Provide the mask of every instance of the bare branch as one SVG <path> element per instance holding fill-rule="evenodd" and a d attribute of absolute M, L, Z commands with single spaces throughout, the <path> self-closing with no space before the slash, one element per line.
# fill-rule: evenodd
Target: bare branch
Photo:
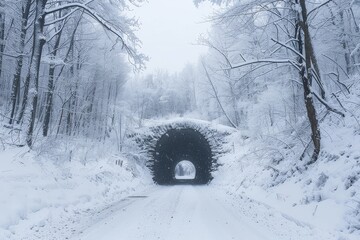
<path fill-rule="evenodd" d="M 273 38 L 271 38 L 271 40 L 280 45 L 291 51 L 296 54 L 296 55 L 300 57 L 304 60 L 305 60 L 304 56 L 296 50 L 293 48 L 289 46 L 288 46 L 285 44 L 278 41 Z"/>
<path fill-rule="evenodd" d="M 52 25 L 56 23 L 64 20 L 69 18 L 72 14 L 79 10 L 81 8 L 75 8 L 65 15 L 59 18 L 55 19 L 51 21 L 46 22 L 44 25 L 45 26 L 47 26 Z"/>
<path fill-rule="evenodd" d="M 309 16 L 314 12 L 324 6 L 333 1 L 331 0 L 329 0 L 316 7 L 310 11 L 309 11 L 307 15 Z"/>
<path fill-rule="evenodd" d="M 217 92 L 213 83 L 206 67 L 203 61 L 202 63 L 203 67 L 206 74 L 208 80 L 213 90 L 217 101 L 222 111 L 229 122 L 236 130 L 237 127 L 235 123 L 234 125 L 234 123 L 227 114 L 221 103 Z"/>
<path fill-rule="evenodd" d="M 289 64 L 293 66 L 298 70 L 300 71 L 300 67 L 298 63 L 292 60 L 288 59 L 261 59 L 257 60 L 245 62 L 241 64 L 234 66 L 231 68 L 229 69 L 233 69 L 240 68 L 245 66 L 252 65 L 262 63 L 272 63 L 285 64 Z"/>
<path fill-rule="evenodd" d="M 45 10 L 43 15 L 46 15 L 57 12 L 61 10 L 74 8 L 78 8 L 82 9 L 90 16 L 103 26 L 102 27 L 109 31 L 118 37 L 118 39 L 121 43 L 122 47 L 127 53 L 129 57 L 129 61 L 136 67 L 140 69 L 144 67 L 144 62 L 147 58 L 143 55 L 142 54 L 138 54 L 134 48 L 129 46 L 126 42 L 124 38 L 124 35 L 126 35 L 125 31 L 121 29 L 117 29 L 111 24 L 103 18 L 97 13 L 94 10 L 87 6 L 87 4 L 95 0 L 89 0 L 88 2 L 84 3 L 70 3 Z"/>
<path fill-rule="evenodd" d="M 341 115 L 339 116 L 345 117 L 345 114 L 333 107 L 321 97 L 312 89 L 311 88 L 311 92 L 327 109 L 328 110 L 335 113 Z"/>
<path fill-rule="evenodd" d="M 324 54 L 322 54 L 322 55 L 334 63 L 341 69 L 348 79 L 350 79 L 350 77 L 347 73 L 336 61 Z"/>

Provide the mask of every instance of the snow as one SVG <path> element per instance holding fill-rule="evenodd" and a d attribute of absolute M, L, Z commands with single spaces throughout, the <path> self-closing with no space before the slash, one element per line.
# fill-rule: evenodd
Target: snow
<path fill-rule="evenodd" d="M 110 240 L 121 239 L 145 239 L 149 240 L 158 239 L 171 239 L 175 240 L 188 239 L 226 240 L 235 239 L 261 240 L 272 239 L 337 239 L 331 234 L 315 230 L 283 216 L 276 211 L 256 202 L 246 199 L 235 199 L 217 188 L 208 186 L 177 185 L 179 186 L 162 187 L 158 186 L 144 196 L 126 199 L 119 205 L 120 211 L 115 212 L 91 227 L 73 239 L 91 240 L 104 239 Z"/>
<path fill-rule="evenodd" d="M 302 161 L 298 159 L 304 149 L 299 139 L 307 142 L 306 133 L 269 129 L 270 136 L 253 130 L 239 131 L 219 125 L 194 119 L 156 120 L 145 122 L 144 127 L 134 132 L 146 136 L 159 127 L 196 127 L 204 131 L 217 131 L 223 139 L 223 151 L 218 157 L 219 169 L 212 174 L 214 178 L 209 185 L 201 186 L 182 185 L 174 186 L 154 186 L 149 171 L 146 167 L 146 158 L 129 140 L 122 153 L 116 153 L 115 147 L 87 139 L 65 138 L 54 139 L 48 138 L 39 141 L 33 150 L 4 145 L 0 153 L 0 239 L 62 239 L 84 240 L 99 239 L 254 239 L 322 239 L 347 240 L 359 239 L 360 230 L 360 134 L 358 96 L 360 86 L 354 85 L 353 94 L 339 98 L 346 110 L 345 119 L 331 113 L 321 122 L 322 134 L 322 149 L 318 161 L 311 165 L 306 165 L 307 153 Z M 300 131 L 303 126 L 294 126 Z"/>
<path fill-rule="evenodd" d="M 356 53 L 356 52 L 360 50 L 360 43 L 358 44 L 357 44 L 355 48 L 354 48 L 350 54 L 350 56 L 354 56 Z"/>
<path fill-rule="evenodd" d="M 279 211 L 282 215 L 313 228 L 342 235 L 343 239 L 358 239 L 360 234 L 360 206 L 359 202 L 360 196 L 360 126 L 358 122 L 360 114 L 358 106 L 354 103 L 358 102 L 359 85 L 355 85 L 349 97 L 341 96 L 340 100 L 344 105 L 346 112 L 345 118 L 341 118 L 335 114 L 329 114 L 320 124 L 322 132 L 322 149 L 318 161 L 308 167 L 306 163 L 307 154 L 302 162 L 299 157 L 305 148 L 299 143 L 299 139 L 304 137 L 301 132 L 290 132 L 280 129 L 272 128 L 270 136 L 255 132 L 248 132 L 249 139 L 242 139 L 240 133 L 232 134 L 227 140 L 229 145 L 234 148 L 232 152 L 222 157 L 218 160 L 222 165 L 216 173 L 212 185 L 225 189 L 231 194 L 237 197 L 246 197 Z"/>
<path fill-rule="evenodd" d="M 342 232 L 355 231 L 359 220 L 357 215 L 359 207 L 357 199 L 359 198 L 359 182 L 355 182 L 350 188 L 346 189 L 346 183 L 348 180 L 348 176 L 359 169 L 358 162 L 339 159 L 336 161 L 327 161 L 324 154 L 321 159 L 308 170 L 303 173 L 294 173 L 295 176 L 286 176 L 288 173 L 284 169 L 284 176 L 276 178 L 283 178 L 280 183 L 273 183 L 279 179 L 274 178 L 272 170 L 265 168 L 266 164 L 262 163 L 256 166 L 251 166 L 248 161 L 243 161 L 241 165 L 237 163 L 231 166 L 233 172 L 237 170 L 237 178 L 234 178 L 234 173 L 227 173 L 228 177 L 225 179 L 214 178 L 214 184 L 226 189 L 237 196 L 246 196 L 279 211 L 283 214 L 306 224 L 329 232 L 335 230 Z M 230 167 L 226 167 L 226 171 L 231 171 Z"/>
<path fill-rule="evenodd" d="M 151 184 L 150 178 L 146 178 L 143 168 L 134 166 L 120 156 L 104 155 L 93 161 L 81 161 L 77 155 L 86 155 L 81 150 L 85 144 L 76 143 L 77 151 L 73 149 L 71 161 L 64 161 L 61 157 L 66 158 L 70 157 L 60 146 L 48 151 L 37 152 L 24 148 L 7 147 L 4 151 L 0 152 L 0 203 L 0 239 L 49 239 L 50 234 L 60 239 L 64 239 L 77 231 L 76 224 L 69 225 L 70 221 L 76 222 L 76 216 L 88 214 L 101 210 L 104 206 L 117 200 L 123 196 L 133 193 L 136 189 L 140 189 Z M 62 151 L 62 154 L 56 155 L 57 151 Z M 114 163 L 121 161 L 121 166 Z M 142 178 L 138 177 L 142 173 Z"/>
<path fill-rule="evenodd" d="M 218 162 L 223 165 L 213 174 L 214 178 L 210 185 L 200 186 L 153 186 L 150 176 L 141 155 L 136 153 L 136 148 L 126 147 L 127 154 L 115 155 L 109 146 L 82 139 L 73 140 L 65 139 L 54 140 L 47 139 L 46 145 L 40 144 L 33 150 L 6 146 L 0 154 L 0 211 L 0 239 L 139 239 L 337 239 L 359 239 L 359 210 L 360 136 L 356 118 L 348 114 L 344 121 L 332 115 L 320 124 L 325 132 L 332 132 L 322 138 L 323 150 L 318 161 L 307 168 L 296 156 L 302 149 L 294 143 L 294 134 L 282 132 L 269 138 L 214 125 L 211 127 L 221 132 L 226 130 L 224 149 L 232 149 L 225 154 L 220 155 Z M 173 122 L 159 121 L 165 125 L 181 125 L 182 121 L 178 119 Z M 203 121 L 192 121 L 192 124 L 211 126 Z M 346 101 L 351 102 L 356 101 L 350 97 Z M 156 123 L 152 122 L 149 126 L 156 127 Z M 150 134 L 143 128 L 144 134 Z M 357 115 L 355 107 L 352 112 Z"/>

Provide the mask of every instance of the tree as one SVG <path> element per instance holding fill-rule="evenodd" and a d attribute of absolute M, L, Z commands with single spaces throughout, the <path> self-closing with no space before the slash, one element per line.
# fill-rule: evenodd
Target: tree
<path fill-rule="evenodd" d="M 55 86 L 54 85 L 55 76 L 56 60 L 57 54 L 60 46 L 60 42 L 64 27 L 66 22 L 62 22 L 64 23 L 57 25 L 59 26 L 55 29 L 54 44 L 50 52 L 51 60 L 49 68 L 49 74 L 47 88 L 46 100 L 45 109 L 45 113 L 43 125 L 43 136 L 47 136 L 49 130 L 50 118 L 53 106 L 53 94 Z M 65 56 L 64 62 L 68 62 L 67 61 L 71 52 L 74 47 L 75 35 L 80 23 L 82 19 L 82 15 L 81 13 L 74 25 L 73 30 L 70 36 L 69 46 Z M 60 71 L 60 75 L 63 71 L 65 65 L 63 65 Z M 61 12 L 59 12 L 59 18 L 61 18 Z"/>
<path fill-rule="evenodd" d="M 12 124 L 16 115 L 16 112 L 19 106 L 20 100 L 20 83 L 21 73 L 23 65 L 25 45 L 25 43 L 28 27 L 28 22 L 30 13 L 30 9 L 32 2 L 31 0 L 25 0 L 20 3 L 22 3 L 21 8 L 21 21 L 19 47 L 19 53 L 16 59 L 16 63 L 15 72 L 12 83 L 11 96 L 11 112 L 9 122 L 9 124 Z"/>
<path fill-rule="evenodd" d="M 6 2 L 2 1 L 0 3 L 0 78 L 1 76 L 2 70 L 3 60 L 5 45 L 5 3 Z"/>
<path fill-rule="evenodd" d="M 107 30 L 117 36 L 118 41 L 120 41 L 123 47 L 129 56 L 133 64 L 137 67 L 142 68 L 144 59 L 143 55 L 137 53 L 136 49 L 132 46 L 136 43 L 137 39 L 132 36 L 128 29 L 122 29 L 122 26 L 115 26 L 111 24 L 102 17 L 93 9 L 87 5 L 93 1 L 89 1 L 85 3 L 81 2 L 77 2 L 60 4 L 56 6 L 47 7 L 48 0 L 35 0 L 35 14 L 34 33 L 33 52 L 30 64 L 30 83 L 33 85 L 31 89 L 31 101 L 29 125 L 27 131 L 27 136 L 26 141 L 28 146 L 32 146 L 35 121 L 38 102 L 39 78 L 40 65 L 43 48 L 46 41 L 45 38 L 44 27 L 49 24 L 45 22 L 47 15 L 57 13 L 60 11 L 69 10 L 69 13 L 50 23 L 53 24 L 59 21 L 63 21 L 78 9 L 82 9 L 87 14 L 93 18 Z M 130 38 L 130 43 L 125 37 Z M 132 41 L 133 45 L 130 45 Z M 56 33 L 57 36 L 59 33 Z"/>
<path fill-rule="evenodd" d="M 295 29 L 300 30 L 301 28 L 303 32 L 299 31 L 296 34 L 298 38 L 297 46 L 300 54 L 299 58 L 300 74 L 304 91 L 304 96 L 305 104 L 307 111 L 307 115 L 310 123 L 311 129 L 311 136 L 314 146 L 314 150 L 310 163 L 316 162 L 321 149 L 321 137 L 319 124 L 317 115 L 313 99 L 312 94 L 313 93 L 311 89 L 312 85 L 313 69 L 318 69 L 313 46 L 309 30 L 308 19 L 308 15 L 305 0 L 299 0 L 301 8 L 301 16 L 302 17 L 298 16 Z M 319 69 L 316 72 L 318 78 L 320 78 Z M 324 99 L 324 91 L 322 88 L 322 96 Z M 302 33 L 304 36 L 304 42 L 303 44 L 302 37 Z M 303 56 L 305 56 L 305 65 L 304 61 Z M 298 4 L 297 0 L 296 0 L 296 4 Z M 304 50 L 302 49 L 304 44 Z"/>
<path fill-rule="evenodd" d="M 313 8 L 309 11 L 307 10 L 308 4 L 305 0 L 270 1 L 268 0 L 240 2 L 242 1 L 222 1 L 214 0 L 213 3 L 218 4 L 229 4 L 227 10 L 223 13 L 215 17 L 216 24 L 223 25 L 227 25 L 227 30 L 231 29 L 231 35 L 236 37 L 249 31 L 249 36 L 255 40 L 252 45 L 259 49 L 259 53 L 253 52 L 247 55 L 252 56 L 253 60 L 249 60 L 240 53 L 238 57 L 227 56 L 223 51 L 219 51 L 219 47 L 209 46 L 218 51 L 227 62 L 228 67 L 221 67 L 229 77 L 229 70 L 233 75 L 237 76 L 236 71 L 240 72 L 246 70 L 245 75 L 261 69 L 270 69 L 264 74 L 268 74 L 275 71 L 282 66 L 290 67 L 292 71 L 296 71 L 300 76 L 307 115 L 310 124 L 311 134 L 314 150 L 311 158 L 309 164 L 315 162 L 321 149 L 321 137 L 318 119 L 314 97 L 328 110 L 343 116 L 345 115 L 330 104 L 329 99 L 325 83 L 323 82 L 319 64 L 316 57 L 316 53 L 309 27 L 310 23 L 309 18 L 310 15 L 328 5 L 332 1 L 327 1 L 312 3 Z M 233 63 L 234 59 L 243 63 Z M 203 0 L 198 0 L 195 3 L 197 4 Z M 239 24 L 241 27 L 241 33 L 239 29 Z"/>

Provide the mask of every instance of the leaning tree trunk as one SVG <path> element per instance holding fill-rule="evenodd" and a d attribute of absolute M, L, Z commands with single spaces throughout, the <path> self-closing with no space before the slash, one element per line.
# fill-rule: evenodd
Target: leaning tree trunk
<path fill-rule="evenodd" d="M 41 58 L 43 47 L 45 43 L 45 37 L 43 31 L 44 30 L 45 16 L 44 11 L 47 0 L 36 0 L 35 11 L 34 37 L 33 47 L 34 49 L 30 69 L 30 83 L 34 86 L 31 90 L 31 101 L 30 116 L 29 123 L 27 131 L 26 142 L 29 147 L 32 147 L 33 141 L 33 135 L 37 108 L 38 96 L 38 87 L 40 66 L 41 62 Z"/>
<path fill-rule="evenodd" d="M 311 127 L 311 135 L 312 141 L 314 145 L 314 151 L 311 158 L 309 164 L 314 163 L 317 159 L 319 155 L 321 148 L 321 137 L 320 130 L 313 98 L 311 89 L 312 77 L 312 69 L 311 71 L 313 65 L 311 57 L 315 55 L 310 36 L 307 19 L 307 13 L 305 0 L 300 0 L 302 20 L 298 22 L 299 31 L 298 34 L 298 42 L 299 52 L 305 56 L 305 65 L 302 58 L 299 58 L 300 65 L 302 66 L 300 73 L 301 78 L 303 85 L 305 105 L 306 107 L 308 119 Z M 304 41 L 303 43 L 302 36 L 302 31 L 304 35 Z M 302 30 L 301 32 L 300 27 Z"/>
<path fill-rule="evenodd" d="M 23 57 L 25 46 L 25 40 L 27 32 L 27 27 L 29 16 L 31 4 L 32 0 L 27 0 L 25 6 L 22 7 L 21 31 L 20 36 L 19 52 L 19 56 L 17 57 L 16 64 L 15 73 L 13 79 L 12 89 L 11 94 L 11 113 L 10 117 L 9 124 L 12 124 L 14 120 L 16 114 L 16 110 L 18 109 L 20 101 L 19 97 L 20 87 L 21 72 L 23 65 Z"/>

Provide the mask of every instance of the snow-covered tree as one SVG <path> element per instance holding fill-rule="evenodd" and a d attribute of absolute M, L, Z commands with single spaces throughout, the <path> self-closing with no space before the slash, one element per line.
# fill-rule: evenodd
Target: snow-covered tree
<path fill-rule="evenodd" d="M 202 43 L 210 46 L 210 54 L 206 60 L 208 66 L 208 78 L 212 78 L 213 92 L 222 111 L 231 124 L 247 128 L 254 104 L 258 105 L 261 103 L 264 105 L 261 112 L 256 111 L 254 120 L 258 121 L 260 112 L 267 120 L 269 127 L 280 124 L 278 120 L 283 121 L 285 125 L 296 123 L 303 114 L 300 105 L 305 107 L 306 114 L 310 125 L 311 139 L 314 147 L 313 153 L 309 163 L 316 161 L 321 148 L 321 135 L 320 136 L 319 119 L 323 117 L 323 109 L 345 116 L 338 103 L 336 93 L 339 90 L 347 89 L 349 85 L 338 81 L 341 75 L 351 73 L 356 68 L 356 56 L 359 56 L 354 41 L 358 37 L 356 34 L 358 18 L 354 13 L 355 1 L 314 1 L 308 2 L 303 0 L 279 0 L 279 1 L 261 0 L 261 1 L 229 1 L 214 0 L 209 2 L 223 5 L 225 10 L 213 17 L 214 21 L 213 33 L 210 38 L 202 39 Z M 266 98 L 259 98 L 262 95 L 270 95 L 265 92 L 276 91 L 281 95 L 283 103 L 276 107 L 273 103 L 270 104 Z M 333 59 L 341 51 L 344 61 L 340 63 Z M 332 45 L 322 45 L 332 38 L 338 38 L 338 42 L 331 42 Z M 346 37 L 349 32 L 357 37 L 351 40 Z M 302 87 L 303 104 L 298 104 Z M 344 20 L 343 13 L 347 9 L 347 20 Z M 196 0 L 195 3 L 198 4 L 204 0 Z M 333 27 L 336 31 L 327 30 Z M 346 72 L 338 69 L 346 69 Z M 344 23 L 347 30 L 344 30 Z M 353 60 L 350 61 L 350 54 Z"/>

